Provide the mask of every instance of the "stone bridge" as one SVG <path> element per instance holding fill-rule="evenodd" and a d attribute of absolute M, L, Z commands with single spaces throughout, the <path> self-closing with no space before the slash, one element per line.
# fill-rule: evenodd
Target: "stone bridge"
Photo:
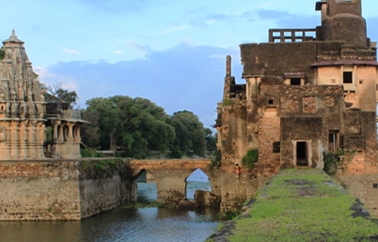
<path fill-rule="evenodd" d="M 214 174 L 211 174 L 208 167 L 211 161 L 207 159 L 194 159 L 192 160 L 130 160 L 130 166 L 134 171 L 134 182 L 145 170 L 147 173 L 147 183 L 156 183 L 158 196 L 158 201 L 164 201 L 168 197 L 170 192 L 175 191 L 181 192 L 182 194 L 186 195 L 186 180 L 195 170 L 200 169 L 209 177 L 213 192 L 217 191 L 217 187 L 216 182 L 211 179 L 214 178 Z"/>

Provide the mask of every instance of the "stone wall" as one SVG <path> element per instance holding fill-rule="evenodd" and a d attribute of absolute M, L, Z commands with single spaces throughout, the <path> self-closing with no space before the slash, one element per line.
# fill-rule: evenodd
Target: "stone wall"
<path fill-rule="evenodd" d="M 134 200 L 135 191 L 137 190 L 136 184 L 131 184 L 130 182 L 123 180 L 119 174 L 115 174 L 112 178 L 105 179 L 101 181 L 94 179 L 84 179 L 80 181 L 80 198 L 81 218 L 87 218 L 96 214 L 113 209 L 123 204 L 128 201 Z"/>
<path fill-rule="evenodd" d="M 337 177 L 343 186 L 345 186 L 348 193 L 349 194 L 359 199 L 371 213 L 374 217 L 378 217 L 378 175 L 377 174 L 373 175 L 340 175 Z"/>
<path fill-rule="evenodd" d="M 79 178 L 79 172 L 78 168 L 79 162 L 75 161 L 69 162 L 0 162 L 0 220 L 10 221 L 23 220 L 80 220 L 80 201 Z"/>
<path fill-rule="evenodd" d="M 110 161 L 98 160 L 92 161 L 88 160 L 74 161 L 46 161 L 39 161 L 0 162 L 0 221 L 30 221 L 53 220 L 79 220 L 113 208 L 128 200 L 132 199 L 134 192 L 133 187 L 128 179 L 128 175 L 124 168 L 129 166 L 127 161 Z M 84 161 L 88 166 L 83 166 Z M 100 173 L 105 175 L 99 176 Z"/>
<path fill-rule="evenodd" d="M 378 151 L 373 149 L 367 149 L 361 152 L 351 153 L 346 153 L 343 158 L 343 167 L 337 173 L 337 178 L 342 185 L 346 187 L 348 193 L 357 198 L 366 206 L 373 216 L 378 217 Z"/>

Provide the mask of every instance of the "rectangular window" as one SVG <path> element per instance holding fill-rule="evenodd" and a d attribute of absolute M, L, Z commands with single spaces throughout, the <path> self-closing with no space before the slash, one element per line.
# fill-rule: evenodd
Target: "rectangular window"
<path fill-rule="evenodd" d="M 268 102 L 269 105 L 273 105 L 274 104 L 274 100 L 272 99 L 271 98 Z"/>
<path fill-rule="evenodd" d="M 349 84 L 353 83 L 353 73 L 351 72 L 344 72 L 343 75 L 343 83 Z"/>
<path fill-rule="evenodd" d="M 280 153 L 280 142 L 274 142 L 273 145 L 273 153 Z"/>
<path fill-rule="evenodd" d="M 301 85 L 301 79 L 299 78 L 291 78 L 291 84 L 292 86 L 297 85 Z"/>

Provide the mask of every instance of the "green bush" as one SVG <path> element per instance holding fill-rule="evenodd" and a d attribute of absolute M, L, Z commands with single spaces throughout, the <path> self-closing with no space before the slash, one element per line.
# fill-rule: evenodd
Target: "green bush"
<path fill-rule="evenodd" d="M 81 168 L 80 172 L 83 177 L 87 179 L 104 179 L 111 178 L 118 172 L 122 179 L 132 179 L 132 171 L 127 164 L 121 159 L 107 159 L 105 160 L 85 160 L 81 161 Z"/>
<path fill-rule="evenodd" d="M 244 166 L 250 169 L 254 167 L 254 164 L 258 162 L 258 150 L 256 149 L 252 150 L 249 150 L 245 156 L 243 157 L 242 162 L 243 166 Z"/>
<path fill-rule="evenodd" d="M 91 149 L 80 149 L 81 156 L 85 158 L 92 157 L 101 157 L 101 155 L 100 154 L 95 151 L 97 150 Z"/>
<path fill-rule="evenodd" d="M 335 154 L 328 152 L 329 153 L 324 152 L 323 155 L 324 167 L 324 171 L 328 174 L 332 176 L 336 174 L 338 169 L 338 167 L 342 165 L 342 161 L 340 157 L 342 154 L 343 156 L 343 152 L 338 152 L 340 153 Z"/>

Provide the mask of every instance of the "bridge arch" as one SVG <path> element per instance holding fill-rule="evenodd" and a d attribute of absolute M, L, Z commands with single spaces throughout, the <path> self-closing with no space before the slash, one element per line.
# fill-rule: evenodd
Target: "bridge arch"
<path fill-rule="evenodd" d="M 194 195 L 197 190 L 209 191 L 211 192 L 212 191 L 211 186 L 211 181 L 210 176 L 209 176 L 199 168 L 195 170 L 190 174 L 190 175 L 186 177 L 185 182 L 185 195 L 188 200 L 194 200 Z"/>
<path fill-rule="evenodd" d="M 135 200 L 139 202 L 146 202 L 157 201 L 158 197 L 158 193 L 157 184 L 153 176 L 149 173 L 147 169 L 143 169 L 138 171 L 137 172 L 135 176 L 134 174 L 133 182 L 136 186 L 136 193 Z"/>

